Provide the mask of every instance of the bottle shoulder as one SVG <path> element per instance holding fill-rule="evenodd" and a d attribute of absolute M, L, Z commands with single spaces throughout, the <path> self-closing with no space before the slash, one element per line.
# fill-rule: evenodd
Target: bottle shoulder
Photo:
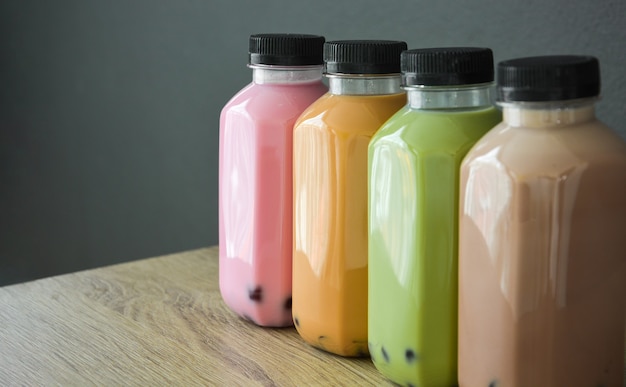
<path fill-rule="evenodd" d="M 487 107 L 483 109 L 465 110 L 461 111 L 455 110 L 448 111 L 436 110 L 418 110 L 405 106 L 385 123 L 376 134 L 372 140 L 372 148 L 384 143 L 388 146 L 409 147 L 418 151 L 429 151 L 433 150 L 454 151 L 461 149 L 465 151 L 479 139 L 501 121 L 501 113 L 493 107 Z"/>
<path fill-rule="evenodd" d="M 299 118 L 296 124 L 296 130 L 304 128 L 316 128 L 334 131 L 361 131 L 372 132 L 378 129 L 388 118 L 401 109 L 406 103 L 406 97 L 404 93 L 391 95 L 375 96 L 349 96 L 326 93 L 307 108 Z"/>
<path fill-rule="evenodd" d="M 598 120 L 593 120 L 577 125 L 547 128 L 531 128 L 511 126 L 504 122 L 500 123 L 479 140 L 469 152 L 463 163 L 463 168 L 472 168 L 489 165 L 514 176 L 555 175 L 572 168 L 586 168 L 592 165 L 603 165 L 609 168 L 614 167 L 626 169 L 626 142 L 614 131 Z"/>
<path fill-rule="evenodd" d="M 226 120 L 231 116 L 246 117 L 252 120 L 261 118 L 270 120 L 286 118 L 295 119 L 299 115 L 312 103 L 327 91 L 326 86 L 321 82 L 311 82 L 311 83 L 295 85 L 271 85 L 250 83 L 233 96 L 222 109 L 220 116 L 222 120 Z"/>

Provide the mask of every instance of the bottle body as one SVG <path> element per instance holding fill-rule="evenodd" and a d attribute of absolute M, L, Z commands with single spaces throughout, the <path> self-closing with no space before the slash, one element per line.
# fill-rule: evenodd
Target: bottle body
<path fill-rule="evenodd" d="M 314 346 L 344 356 L 367 356 L 367 149 L 371 137 L 385 121 L 406 104 L 406 94 L 399 89 L 399 75 L 395 81 L 396 94 L 376 95 L 343 95 L 327 94 L 314 103 L 299 119 L 294 132 L 294 199 L 293 314 L 296 328 L 305 341 Z"/>
<path fill-rule="evenodd" d="M 321 66 L 311 80 L 294 83 L 274 82 L 274 74 L 265 72 L 264 78 L 272 81 L 265 83 L 253 82 L 233 97 L 223 109 L 220 117 L 219 226 L 220 261 L 219 270 L 220 290 L 226 304 L 239 315 L 263 326 L 288 326 L 293 324 L 291 313 L 292 235 L 292 155 L 293 125 L 300 114 L 314 101 L 326 92 L 327 88 L 321 81 Z"/>
<path fill-rule="evenodd" d="M 369 148 L 369 336 L 370 353 L 378 370 L 396 383 L 424 386 L 448 386 L 456 384 L 457 349 L 457 273 L 458 179 L 461 160 L 478 139 L 500 121 L 500 113 L 491 105 L 457 109 L 417 109 L 407 106 L 391 118 L 372 139 Z"/>
<path fill-rule="evenodd" d="M 620 137 L 594 118 L 593 103 L 589 104 L 524 108 L 513 106 L 504 108 L 504 120 L 477 143 L 464 160 L 461 169 L 459 263 L 459 381 L 461 386 L 551 387 L 556 386 L 623 386 L 625 304 L 626 300 L 626 243 L 623 235 L 626 225 L 626 145 Z"/>

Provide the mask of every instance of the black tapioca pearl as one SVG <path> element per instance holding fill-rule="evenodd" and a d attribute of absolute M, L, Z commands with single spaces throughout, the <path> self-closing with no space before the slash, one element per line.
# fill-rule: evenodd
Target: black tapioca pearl
<path fill-rule="evenodd" d="M 288 297 L 285 301 L 284 306 L 285 309 L 290 310 L 292 309 L 292 297 Z"/>
<path fill-rule="evenodd" d="M 407 349 L 405 352 L 405 358 L 407 362 L 407 363 L 411 363 L 415 361 L 417 358 L 415 352 L 411 349 Z"/>
<path fill-rule="evenodd" d="M 489 385 L 489 387 L 497 387 L 498 384 L 497 381 L 493 380 L 495 381 L 492 381 Z"/>
<path fill-rule="evenodd" d="M 368 349 L 369 343 L 365 340 L 353 340 L 352 342 L 353 346 L 355 349 L 355 356 L 360 357 L 365 357 L 369 355 L 369 353 Z"/>
<path fill-rule="evenodd" d="M 263 297 L 263 292 L 261 287 L 259 286 L 258 286 L 251 290 L 250 289 L 248 293 L 250 300 L 251 300 L 255 302 L 261 302 Z"/>
<path fill-rule="evenodd" d="M 383 357 L 386 362 L 389 362 L 389 356 L 385 348 L 383 347 L 381 347 L 381 352 Z"/>
<path fill-rule="evenodd" d="M 296 327 L 299 327 L 300 326 L 299 319 L 296 317 L 294 317 L 294 323 Z"/>
<path fill-rule="evenodd" d="M 368 355 L 368 351 L 367 351 L 362 347 L 358 347 L 356 352 L 356 356 L 359 357 L 366 357 Z"/>
<path fill-rule="evenodd" d="M 318 340 L 316 344 L 313 345 L 323 350 L 327 350 L 325 344 L 324 346 L 324 341 L 326 338 L 326 336 L 324 335 L 320 335 L 319 337 L 318 335 Z"/>

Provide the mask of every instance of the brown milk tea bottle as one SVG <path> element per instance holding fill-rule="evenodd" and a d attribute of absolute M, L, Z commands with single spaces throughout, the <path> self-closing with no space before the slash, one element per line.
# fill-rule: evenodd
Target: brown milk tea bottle
<path fill-rule="evenodd" d="M 614 132 L 596 119 L 593 108 L 600 91 L 599 65 L 596 58 L 583 56 L 551 56 L 514 59 L 498 65 L 498 99 L 503 111 L 503 121 L 477 142 L 462 163 L 460 189 L 459 278 L 459 384 L 469 387 L 622 387 L 623 383 L 626 288 L 626 143 Z"/>

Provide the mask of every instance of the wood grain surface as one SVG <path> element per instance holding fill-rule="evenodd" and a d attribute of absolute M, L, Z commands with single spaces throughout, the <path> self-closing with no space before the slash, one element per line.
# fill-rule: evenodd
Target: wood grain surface
<path fill-rule="evenodd" d="M 304 343 L 293 328 L 274 329 L 260 328 L 236 316 L 227 309 L 220 296 L 218 286 L 218 249 L 214 247 L 91 270 L 0 288 L 0 386 L 28 385 L 99 386 L 172 386 L 392 386 L 389 382 L 377 372 L 370 360 L 342 358 L 313 348 Z"/>
<path fill-rule="evenodd" d="M 237 317 L 227 309 L 220 296 L 218 286 L 218 250 L 214 247 L 76 273 L 0 288 L 0 385 L 67 385 L 76 386 L 99 385 L 272 386 L 392 385 L 379 374 L 369 359 L 346 359 L 317 350 L 304 343 L 293 328 L 273 329 L 261 328 Z"/>

